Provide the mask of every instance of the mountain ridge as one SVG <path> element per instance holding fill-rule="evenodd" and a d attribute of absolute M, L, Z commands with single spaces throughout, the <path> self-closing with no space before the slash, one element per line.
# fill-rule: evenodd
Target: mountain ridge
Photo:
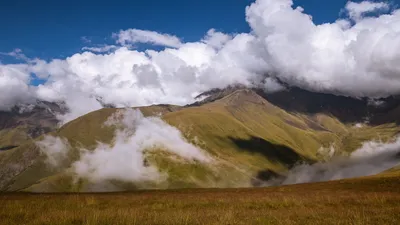
<path fill-rule="evenodd" d="M 335 155 L 347 155 L 361 146 L 363 142 L 379 138 L 383 141 L 390 141 L 397 135 L 400 129 L 392 124 L 375 126 L 366 124 L 359 128 L 350 123 L 344 123 L 334 116 L 321 112 L 307 113 L 287 111 L 273 104 L 254 90 L 240 88 L 229 90 L 215 98 L 197 104 L 183 107 L 170 105 L 160 105 L 137 108 L 147 117 L 158 116 L 171 126 L 178 128 L 186 140 L 204 150 L 218 160 L 218 166 L 205 165 L 194 162 L 182 164 L 172 161 L 161 151 L 157 150 L 146 158 L 146 162 L 157 167 L 159 171 L 169 174 L 167 180 L 160 184 L 129 182 L 104 181 L 109 190 L 127 190 L 139 188 L 225 187 L 234 187 L 260 185 L 265 180 L 280 176 L 300 162 L 312 163 L 323 160 L 325 155 L 320 156 L 319 149 L 335 146 Z M 63 191 L 78 191 L 99 190 L 98 184 L 85 179 L 78 179 L 78 183 L 74 182 L 74 173 L 69 172 L 71 165 L 82 157 L 82 149 L 93 151 L 100 143 L 115 145 L 115 127 L 103 126 L 106 120 L 122 109 L 104 108 L 75 119 L 49 134 L 67 141 L 70 148 L 67 160 L 63 161 L 63 166 L 55 170 L 48 167 L 45 156 L 35 142 L 43 140 L 43 136 L 34 141 L 27 141 L 24 145 L 0 153 L 0 190 Z"/>

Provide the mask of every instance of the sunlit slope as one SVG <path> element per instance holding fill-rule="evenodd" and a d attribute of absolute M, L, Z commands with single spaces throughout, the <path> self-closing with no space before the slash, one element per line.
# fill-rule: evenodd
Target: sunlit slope
<path fill-rule="evenodd" d="M 391 169 L 377 175 L 375 176 L 378 177 L 386 177 L 390 176 L 389 177 L 393 176 L 396 177 L 400 177 L 400 165 L 397 166 Z M 400 158 L 400 155 L 399 156 Z"/>
<path fill-rule="evenodd" d="M 90 149 L 95 147 L 98 142 L 110 143 L 113 138 L 114 131 L 108 127 L 104 126 L 106 119 L 118 110 L 116 109 L 107 108 L 90 113 L 66 124 L 56 131 L 49 133 L 48 135 L 58 136 L 66 138 L 72 147 L 69 153 L 70 158 L 57 168 L 51 168 L 45 163 L 46 157 L 41 153 L 39 148 L 34 142 L 43 138 L 42 136 L 33 141 L 26 141 L 18 147 L 7 151 L 0 151 L 0 190 L 20 190 L 39 182 L 43 179 L 53 176 L 64 177 L 62 172 L 70 166 L 72 162 L 78 159 L 80 148 L 85 148 Z M 151 116 L 155 116 L 161 113 L 169 112 L 179 108 L 178 106 L 163 105 L 161 106 L 152 106 L 140 108 L 144 115 Z"/>
<path fill-rule="evenodd" d="M 26 141 L 30 139 L 29 135 L 28 134 L 28 127 L 26 126 L 20 126 L 13 128 L 1 129 L 0 132 L 0 144 L 1 142 L 0 148 L 2 151 L 14 148 L 21 143 Z"/>
<path fill-rule="evenodd" d="M 287 112 L 273 105 L 251 90 L 238 90 L 233 93 L 217 101 L 193 107 L 182 107 L 164 105 L 139 108 L 145 116 L 159 116 L 171 125 L 178 128 L 189 141 L 210 153 L 217 162 L 212 165 L 206 165 L 199 163 L 185 163 L 172 161 L 161 151 L 148 155 L 149 162 L 155 165 L 161 171 L 168 174 L 168 179 L 160 183 L 143 183 L 111 181 L 103 185 L 109 185 L 111 190 L 127 190 L 139 188 L 171 188 L 194 187 L 232 187 L 251 186 L 258 179 L 267 179 L 275 173 L 282 173 L 295 164 L 302 161 L 311 162 L 325 159 L 320 149 L 333 146 L 336 154 L 347 154 L 360 147 L 362 142 L 373 139 L 379 139 L 386 141 L 396 135 L 399 129 L 391 124 L 374 127 L 365 126 L 358 128 L 351 124 L 344 124 L 334 117 L 326 114 L 296 114 Z M 28 142 L 24 145 L 12 150 L 0 153 L 0 177 L 0 187 L 4 190 L 54 191 L 94 191 L 98 186 L 84 179 L 75 179 L 68 169 L 73 162 L 79 159 L 81 149 L 94 149 L 99 142 L 106 143 L 113 143 L 114 137 L 114 128 L 104 126 L 104 122 L 118 109 L 103 109 L 83 116 L 65 125 L 51 135 L 60 136 L 66 138 L 71 146 L 68 159 L 58 168 L 49 168 L 45 163 L 45 156 L 41 155 L 37 146 L 32 142 Z"/>
<path fill-rule="evenodd" d="M 261 155 L 272 151 L 267 146 L 288 148 L 298 155 L 307 159 L 316 160 L 319 148 L 334 145 L 338 154 L 345 152 L 351 152 L 360 147 L 362 142 L 376 138 L 387 141 L 400 130 L 394 124 L 390 124 L 373 127 L 365 126 L 358 128 L 350 124 L 344 124 L 332 116 L 323 114 L 308 115 L 302 114 L 291 114 L 271 104 L 251 90 L 239 90 L 228 96 L 215 102 L 196 107 L 186 108 L 179 111 L 166 114 L 163 118 L 171 124 L 179 128 L 188 136 L 196 136 L 205 143 L 205 148 L 210 148 L 211 151 L 236 150 L 240 153 L 246 149 L 257 152 Z M 282 159 L 277 162 L 289 164 L 290 162 Z M 262 145 L 264 143 L 266 148 Z"/>

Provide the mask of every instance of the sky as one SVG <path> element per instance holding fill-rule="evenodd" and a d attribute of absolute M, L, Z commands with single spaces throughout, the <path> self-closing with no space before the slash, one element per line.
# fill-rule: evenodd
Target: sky
<path fill-rule="evenodd" d="M 109 104 L 119 107 L 142 106 L 156 104 L 169 104 L 184 105 L 196 101 L 195 96 L 214 88 L 222 88 L 236 84 L 259 88 L 268 93 L 286 90 L 290 85 L 314 91 L 354 97 L 378 98 L 400 94 L 400 14 L 397 1 L 297 0 L 274 0 L 164 1 L 112 1 L 112 4 L 99 1 L 16 1 L 0 1 L 0 110 L 9 110 L 16 105 L 34 104 L 38 101 L 60 102 L 70 109 L 66 115 L 58 115 L 61 121 L 66 122 Z"/>
<path fill-rule="evenodd" d="M 211 27 L 227 33 L 249 32 L 250 28 L 245 20 L 245 7 L 255 1 L 249 0 L 208 0 L 196 1 L 178 0 L 166 1 L 162 0 L 142 1 L 128 1 L 114 0 L 111 5 L 108 1 L 95 1 L 91 0 L 81 1 L 40 0 L 36 1 L 17 0 L 13 1 L 0 1 L 0 22 L 2 29 L 0 37 L 0 52 L 9 52 L 16 48 L 22 49 L 27 56 L 46 59 L 66 57 L 80 51 L 82 47 L 96 44 L 112 43 L 111 33 L 131 28 L 151 30 L 163 33 L 168 33 L 176 35 L 186 41 L 198 41 Z M 307 13 L 311 14 L 316 23 L 332 22 L 336 20 L 340 11 L 346 3 L 346 0 L 298 0 L 294 3 L 305 8 Z M 2 62 L 13 62 L 11 57 L 1 57 Z M 90 39 L 91 43 L 87 43 Z"/>

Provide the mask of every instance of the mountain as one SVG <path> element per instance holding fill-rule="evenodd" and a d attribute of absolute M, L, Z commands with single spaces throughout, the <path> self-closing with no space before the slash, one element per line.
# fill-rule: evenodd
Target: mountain
<path fill-rule="evenodd" d="M 392 140 L 399 133 L 400 129 L 395 123 L 364 123 L 367 116 L 373 122 L 377 118 L 382 118 L 383 110 L 374 108 L 366 99 L 355 99 L 327 94 L 315 93 L 295 88 L 278 93 L 266 94 L 260 90 L 240 87 L 232 87 L 220 90 L 215 89 L 200 96 L 201 101 L 184 107 L 169 105 L 160 105 L 138 108 L 146 117 L 159 116 L 167 125 L 157 120 L 134 119 L 130 121 L 121 114 L 125 109 L 106 108 L 90 113 L 70 122 L 47 134 L 60 138 L 68 150 L 56 167 L 49 166 L 48 157 L 38 143 L 47 139 L 44 135 L 34 140 L 28 140 L 22 144 L 14 143 L 17 147 L 0 152 L 0 190 L 14 191 L 18 190 L 33 191 L 114 191 L 149 188 L 225 187 L 245 187 L 261 185 L 268 180 L 279 177 L 284 177 L 290 169 L 301 163 L 310 164 L 321 161 L 329 160 L 330 155 L 345 156 L 361 147 L 363 142 L 375 139 L 379 139 L 385 142 Z M 121 145 L 119 135 L 134 135 L 136 132 L 144 135 L 139 142 L 147 147 L 144 152 L 138 151 L 139 155 L 143 153 L 143 160 L 138 162 L 145 173 L 134 176 L 134 165 L 125 165 L 125 159 L 133 155 L 112 155 L 127 153 L 113 147 Z M 204 155 L 212 157 L 211 161 L 189 160 L 170 150 L 183 149 L 184 154 L 199 153 L 192 149 L 192 145 L 202 149 Z M 131 130 L 120 130 L 119 125 L 105 126 L 111 118 L 123 123 L 142 125 L 143 131 L 136 127 Z M 169 139 L 165 136 L 176 134 L 172 127 L 177 128 L 191 145 L 187 145 L 178 140 L 176 135 Z M 165 179 L 146 180 L 153 172 L 162 175 Z M 116 170 L 126 173 L 126 177 L 114 176 Z M 157 142 L 157 138 L 168 142 L 167 147 Z M 389 114 L 397 109 L 394 103 L 390 106 Z M 56 140 L 52 146 L 56 149 L 60 149 Z M 89 161 L 94 158 L 101 162 L 96 164 Z M 82 168 L 90 167 L 82 176 Z M 325 152 L 333 147 L 334 151 Z M 38 126 L 40 120 L 35 120 Z"/>
<path fill-rule="evenodd" d="M 9 111 L 0 111 L 0 151 L 11 149 L 17 147 L 22 143 L 28 140 L 34 139 L 44 134 L 56 129 L 59 122 L 55 114 L 61 114 L 66 112 L 66 108 L 59 104 L 41 101 L 38 101 L 35 105 L 31 104 L 27 105 L 19 105 L 14 107 Z"/>
<path fill-rule="evenodd" d="M 355 98 L 327 93 L 320 93 L 310 91 L 296 87 L 291 87 L 287 86 L 285 90 L 271 93 L 266 93 L 264 89 L 256 88 L 251 89 L 266 100 L 276 106 L 290 113 L 299 113 L 308 115 L 321 113 L 332 116 L 338 119 L 343 123 L 352 123 L 367 122 L 374 125 L 379 125 L 389 123 L 400 123 L 400 96 L 392 96 L 385 98 L 376 99 L 360 98 Z M 247 88 L 240 85 L 235 85 L 222 89 L 213 89 L 197 96 L 198 99 L 205 98 L 190 106 L 199 105 L 220 99 L 238 90 Z"/>

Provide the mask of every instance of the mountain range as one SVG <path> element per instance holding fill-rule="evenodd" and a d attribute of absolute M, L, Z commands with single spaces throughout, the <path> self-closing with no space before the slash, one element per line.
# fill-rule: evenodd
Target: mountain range
<path fill-rule="evenodd" d="M 400 98 L 396 97 L 374 100 L 363 98 L 359 99 L 331 94 L 313 92 L 293 87 L 280 92 L 268 93 L 261 89 L 233 86 L 223 89 L 214 89 L 199 95 L 197 102 L 187 106 L 161 105 L 123 109 L 109 107 L 87 114 L 60 126 L 56 116 L 68 111 L 60 104 L 44 102 L 29 106 L 16 106 L 10 111 L 0 113 L 0 191 L 64 192 L 115 191 L 161 188 L 234 187 L 247 187 L 285 184 L 292 171 L 296 171 L 305 166 L 319 165 L 340 159 L 348 159 L 365 147 L 365 143 L 375 143 L 379 145 L 394 143 L 400 130 Z M 385 168 L 383 172 L 398 173 L 394 163 L 392 168 Z"/>

